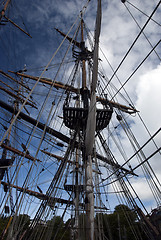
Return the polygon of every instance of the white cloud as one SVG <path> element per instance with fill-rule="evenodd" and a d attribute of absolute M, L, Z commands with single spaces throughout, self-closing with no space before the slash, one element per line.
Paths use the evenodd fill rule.
<path fill-rule="evenodd" d="M 160 106 L 161 100 L 161 96 L 160 92 L 161 86 L 161 82 L 160 78 L 161 74 L 161 66 L 160 64 L 157 68 L 147 72 L 146 74 L 142 75 L 136 89 L 137 97 L 136 107 L 141 113 L 141 115 L 145 120 L 148 127 L 152 132 L 156 131 L 161 125 L 160 123 L 161 115 L 161 110 Z"/>
<path fill-rule="evenodd" d="M 143 178 L 136 178 L 136 179 L 131 181 L 132 183 L 133 188 L 134 188 L 137 193 L 139 197 L 143 202 L 146 201 L 151 201 L 153 200 L 153 196 L 151 192 L 150 190 L 149 192 L 149 187 L 146 180 Z M 134 197 L 136 197 L 135 195 Z"/>

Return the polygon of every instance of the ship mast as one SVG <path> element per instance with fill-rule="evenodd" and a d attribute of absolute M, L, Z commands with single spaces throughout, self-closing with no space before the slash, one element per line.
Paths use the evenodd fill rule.
<path fill-rule="evenodd" d="M 94 144 L 96 125 L 96 89 L 98 70 L 98 53 L 99 39 L 101 23 L 101 0 L 98 0 L 97 11 L 96 23 L 95 28 L 95 36 L 93 60 L 92 84 L 91 86 L 90 97 L 90 105 L 89 107 L 87 121 L 85 139 L 85 146 L 86 161 L 85 166 L 86 166 L 85 170 L 86 184 L 86 203 L 87 225 L 89 229 L 88 230 L 88 239 L 93 240 L 94 238 L 94 197 L 92 171 L 92 161 Z"/>
<path fill-rule="evenodd" d="M 1 23 L 2 19 L 5 15 L 5 13 L 9 4 L 10 4 L 11 0 L 7 0 L 5 4 L 3 9 L 0 14 L 0 21 Z"/>
<path fill-rule="evenodd" d="M 88 108 L 88 90 L 86 84 L 86 63 L 85 58 L 82 58 L 82 99 L 84 104 L 84 108 Z M 81 48 L 82 56 L 85 51 L 84 33 L 83 21 L 82 14 L 81 15 L 81 42 L 80 46 L 81 44 Z"/>
<path fill-rule="evenodd" d="M 0 13 L 0 25 L 6 25 L 2 23 L 3 21 L 3 17 L 5 21 L 8 22 L 9 22 L 14 26 L 27 35 L 31 38 L 32 38 L 31 35 L 19 26 L 13 21 L 6 16 L 5 14 L 9 5 L 11 2 L 11 0 L 6 0 L 6 4 L 5 2 L 4 7 Z"/>
<path fill-rule="evenodd" d="M 94 208 L 93 210 L 94 204 L 93 188 L 92 179 L 92 169 L 91 158 L 88 158 L 86 154 L 86 148 L 84 147 L 82 154 L 83 155 L 83 159 L 85 170 L 85 205 L 86 217 L 85 235 L 86 239 L 93 240 L 94 234 Z M 85 58 L 86 57 L 82 58 L 82 95 L 83 105 L 84 109 L 89 109 L 88 96 L 88 90 L 86 84 L 86 62 Z M 85 49 L 83 22 L 82 15 L 81 16 L 81 46 L 82 56 Z M 84 137 L 84 143 L 85 141 L 85 135 L 87 130 L 85 125 L 82 132 Z"/>

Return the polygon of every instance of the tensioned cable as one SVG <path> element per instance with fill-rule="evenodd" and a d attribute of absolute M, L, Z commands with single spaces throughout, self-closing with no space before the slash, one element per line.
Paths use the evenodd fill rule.
<path fill-rule="evenodd" d="M 161 150 L 161 147 L 159 148 L 155 151 L 147 158 L 135 167 L 133 168 L 131 172 L 135 170 L 139 167 L 146 162 L 156 154 Z"/>
<path fill-rule="evenodd" d="M 161 187 L 161 184 L 154 171 L 151 166 L 149 162 L 147 162 L 148 167 L 143 165 L 144 170 L 148 176 L 146 176 L 146 178 L 149 184 L 153 185 L 153 190 L 151 187 L 151 189 L 154 194 L 154 189 L 156 189 L 155 196 L 159 193 L 157 192 L 161 192 L 160 191 L 154 179 L 154 176 L 156 180 Z M 133 140 L 138 148 L 139 150 L 140 146 L 132 132 L 130 128 L 129 131 L 129 132 Z M 143 158 L 146 159 L 146 157 L 142 150 L 140 152 Z M 136 152 L 136 148 L 134 148 L 135 150 Z M 141 158 L 140 159 L 142 162 Z M 153 178 L 152 176 L 153 173 Z M 149 170 L 148 168 L 149 166 Z M 152 172 L 152 174 L 150 173 Z M 151 169 L 151 172 L 150 171 Z"/>
<path fill-rule="evenodd" d="M 128 101 L 122 93 L 120 93 L 120 95 L 122 98 L 123 99 L 129 104 L 129 101 L 130 101 L 132 106 L 134 106 L 134 104 L 131 99 L 125 88 L 123 88 L 125 93 L 126 94 L 128 99 L 130 100 Z M 114 71 L 114 70 L 111 64 L 107 58 L 102 50 L 100 49 L 102 53 L 105 58 L 105 59 L 109 65 L 112 71 L 113 73 Z M 106 80 L 104 82 L 105 87 L 106 85 L 106 81 L 107 83 L 107 85 L 109 80 L 106 75 L 104 78 L 101 74 L 102 78 L 102 79 Z M 117 89 L 115 85 L 111 83 L 110 82 L 111 89 L 115 89 L 113 90 L 117 91 Z M 120 84 L 121 86 L 121 82 L 118 76 L 117 75 L 116 73 L 115 76 Z M 99 94 L 103 96 L 104 91 L 103 89 L 103 85 L 102 87 L 102 92 L 103 93 Z M 111 95 L 112 97 L 112 93 L 110 93 L 109 89 L 107 89 L 109 93 L 109 95 Z"/>
<path fill-rule="evenodd" d="M 8 133 L 12 127 L 12 126 L 16 120 L 21 111 L 29 98 L 39 82 L 44 73 L 50 64 L 53 59 L 56 55 L 58 51 L 62 45 L 65 40 L 67 36 L 70 32 L 78 20 L 81 14 L 82 13 L 80 13 L 73 25 L 71 27 L 66 36 L 62 41 L 58 48 L 55 52 L 47 65 L 37 81 L 25 100 L 17 114 L 16 114 L 14 119 L 10 125 L 8 129 L 4 135 L 0 143 L 0 145 L 1 145 Z M 84 6 L 82 12 L 84 9 L 84 11 L 86 10 L 86 6 Z M 88 3 L 90 1 L 87 1 L 87 5 Z"/>
<path fill-rule="evenodd" d="M 146 36 L 145 35 L 145 37 L 146 37 Z M 148 39 L 148 41 L 149 41 L 149 40 Z"/>
<path fill-rule="evenodd" d="M 132 203 L 132 206 L 137 206 L 136 200 L 135 199 L 132 195 L 128 188 L 127 184 L 122 178 L 120 182 L 119 180 L 119 183 L 121 187 L 123 190 L 123 192 L 124 194 L 122 194 L 123 198 L 124 196 L 125 193 L 126 197 L 125 200 L 127 200 L 130 204 L 131 205 Z M 142 206 L 144 209 L 146 213 L 147 211 L 145 208 L 145 207 L 141 201 L 137 194 L 134 190 L 135 189 L 131 189 L 135 192 L 134 193 Z M 128 190 L 125 190 L 125 186 L 126 188 Z M 130 186 L 131 187 L 130 183 L 128 182 Z M 116 183 L 115 184 L 116 186 Z"/>
<path fill-rule="evenodd" d="M 46 214 L 45 219 L 45 223 L 46 221 L 48 217 L 47 217 L 50 213 L 51 209 L 49 208 Z M 40 230 L 38 234 L 42 236 L 43 234 L 43 228 L 41 231 Z M 68 205 L 67 203 L 65 210 L 64 211 L 64 215 L 66 211 L 66 210 L 68 206 Z M 57 209 L 58 211 L 58 207 L 57 205 Z M 48 237 L 50 240 L 49 236 L 48 234 Z M 70 200 L 71 199 L 67 200 L 70 201 Z M 68 166 L 69 166 L 69 165 L 68 164 Z M 55 188 L 56 188 L 56 187 L 55 186 Z M 60 198 L 61 198 L 61 197 L 60 196 Z M 55 215 L 55 214 L 54 213 L 54 215 Z M 37 235 L 37 237 L 38 237 L 38 236 Z M 39 237 L 40 237 L 40 236 L 39 235 Z"/>
<path fill-rule="evenodd" d="M 141 62 L 132 73 L 122 85 L 114 95 L 111 99 L 111 102 L 114 98 L 126 84 L 136 72 L 146 60 L 158 45 L 160 44 L 161 40 L 159 40 L 155 46 L 153 48 Z"/>
<path fill-rule="evenodd" d="M 49 139 L 45 139 L 43 140 L 49 145 L 63 152 L 65 152 L 61 149 L 60 149 L 55 145 L 53 145 L 57 143 L 51 142 L 51 139 L 49 142 Z M 30 133 L 25 131 L 26 130 L 23 130 L 17 126 L 14 125 L 13 128 L 17 129 L 22 132 L 30 136 L 31 135 Z M 30 131 L 31 129 L 32 128 L 28 125 L 24 123 L 22 124 L 26 126 L 24 127 L 27 127 Z M 34 135 L 33 137 L 38 139 L 42 139 L 38 136 Z M 26 139 L 21 138 L 23 137 L 17 136 L 22 140 L 20 141 L 24 140 Z M 41 135 L 41 130 L 40 132 L 36 132 L 38 135 Z M 35 146 L 32 144 L 31 143 L 32 147 L 36 148 L 36 146 Z M 0 118 L 1 119 L 5 121 L 5 119 L 1 117 Z M 47 137 L 50 138 L 49 137 L 51 138 L 50 134 L 49 136 L 45 136 Z M 1 125 L 4 127 L 2 124 Z M 18 142 L 17 139 L 16 141 Z M 38 129 L 36 130 L 38 131 Z M 9 124 L 9 121 L 8 122 Z"/>
<path fill-rule="evenodd" d="M 158 56 L 158 54 L 156 53 L 159 59 L 161 58 Z M 150 42 L 150 45 L 152 46 Z M 150 41 L 147 39 L 148 41 Z M 132 16 L 134 18 L 134 17 Z M 136 20 L 134 19 L 136 21 Z M 147 37 L 145 36 L 145 37 Z M 126 5 L 125 5 L 126 6 Z M 129 11 L 129 10 L 128 11 Z M 131 14 L 131 13 L 130 13 Z M 136 23 L 137 23 L 137 22 Z M 138 25 L 138 24 L 137 24 Z M 139 26 L 140 27 L 140 26 Z M 145 34 L 144 34 L 145 35 Z M 147 130 L 148 130 L 148 129 Z M 151 136 L 151 135 L 150 135 Z M 155 143 L 155 142 L 154 143 Z M 155 145 L 156 145 L 156 144 Z"/>
<path fill-rule="evenodd" d="M 52 111 L 53 105 L 52 106 L 50 112 L 49 112 L 47 120 L 45 126 L 44 130 L 42 134 L 40 142 L 35 155 L 35 159 L 36 159 L 38 152 L 42 143 L 42 139 L 43 140 L 46 127 L 46 125 L 48 122 L 50 115 L 51 111 Z M 32 170 L 33 172 L 33 165 L 35 164 L 32 164 L 28 172 L 23 184 L 23 187 L 26 188 L 26 184 L 27 186 L 29 180 L 29 176 L 31 172 Z M 23 197 L 25 193 L 25 191 L 23 191 L 20 201 L 18 208 L 17 208 L 18 210 L 21 209 L 22 205 L 21 204 Z M 30 141 L 28 144 L 29 146 Z M 27 148 L 28 150 L 28 145 Z M 37 170 L 38 172 L 38 169 Z M 37 180 L 38 182 L 38 179 Z M 17 213 L 17 210 L 16 211 Z"/>
<path fill-rule="evenodd" d="M 131 16 L 132 18 L 135 22 L 141 31 L 141 28 L 137 21 L 132 14 L 129 9 L 126 5 L 127 4 L 124 4 L 127 10 Z M 146 39 L 152 48 L 153 48 L 153 46 L 148 38 L 145 34 L 143 30 L 143 34 Z M 154 51 L 159 60 L 161 60 L 161 59 L 157 52 L 156 51 L 155 49 Z"/>
<path fill-rule="evenodd" d="M 32 90 L 26 99 L 24 103 L 19 111 L 15 117 L 13 122 L 12 123 L 9 128 L 11 128 L 14 122 L 18 116 L 18 115 L 22 109 L 23 106 L 27 100 L 30 96 L 32 92 L 36 86 L 43 74 L 47 68 L 48 65 L 49 67 L 50 63 L 58 51 L 64 41 L 65 41 L 66 37 L 65 37 L 59 47 L 56 51 L 46 67 L 43 72 L 34 86 Z M 75 22 L 70 29 L 66 36 L 67 36 L 73 27 L 76 23 L 80 15 L 79 15 L 76 20 Z M 5 137 L 6 134 L 7 136 L 7 133 L 8 132 L 7 130 L 5 136 L 4 134 L 4 139 Z M 1 143 L 3 140 L 2 138 L 2 140 Z M 84 9 L 85 11 L 85 8 Z"/>
<path fill-rule="evenodd" d="M 131 173 L 142 165 L 146 162 L 156 154 L 159 153 L 157 152 L 161 150 L 161 147 L 155 151 L 147 158 L 135 167 L 130 171 L 129 171 L 128 175 L 131 171 Z M 116 179 L 112 182 L 105 184 L 104 185 L 104 186 L 109 185 L 119 180 L 120 179 L 121 179 L 127 175 L 127 173 L 125 173 L 125 174 L 119 177 L 117 178 L 119 179 Z M 110 177 L 106 178 L 106 181 L 108 178 Z M 115 173 L 110 174 L 112 175 Z M 104 179 L 103 181 L 105 181 Z"/>
<path fill-rule="evenodd" d="M 148 128 L 142 118 L 140 114 L 138 113 L 139 118 L 141 121 L 146 130 L 150 137 L 152 136 Z M 155 141 L 154 140 L 153 138 L 152 140 L 156 148 L 158 148 L 158 147 Z M 161 155 L 161 152 L 160 153 Z"/>
<path fill-rule="evenodd" d="M 123 167 L 124 166 L 136 155 L 150 142 L 161 130 L 161 128 L 160 128 L 148 139 L 149 140 L 145 142 L 140 148 L 140 149 L 137 150 L 125 163 L 120 166 Z M 116 173 L 117 173 L 118 170 L 115 171 L 109 176 L 102 181 L 102 182 L 106 181 L 109 177 Z M 159 151 L 158 149 L 157 153 Z"/>
<path fill-rule="evenodd" d="M 60 165 L 57 171 L 56 175 L 53 180 L 50 186 L 47 191 L 47 196 L 51 197 L 51 193 L 52 195 L 56 196 L 55 195 L 57 191 L 57 187 L 55 190 L 54 195 L 53 193 L 53 191 L 52 191 L 57 184 L 59 184 L 63 175 L 64 170 L 67 163 L 67 159 L 69 155 L 72 151 L 74 146 L 73 147 L 75 140 L 75 135 L 72 140 L 71 138 L 71 143 L 68 147 L 65 155 L 64 160 Z M 31 227 L 35 226 L 36 223 L 37 225 L 37 219 L 39 219 L 40 218 L 42 213 L 43 213 L 42 208 L 43 208 L 43 204 L 42 203 L 38 210 L 32 222 Z M 73 139 L 73 143 L 72 141 Z"/>
<path fill-rule="evenodd" d="M 19 14 L 19 15 L 24 26 L 28 34 L 30 35 L 29 31 L 25 23 L 24 22 L 23 16 L 19 13 L 21 13 L 16 3 L 16 0 L 14 3 L 15 8 Z"/>
<path fill-rule="evenodd" d="M 126 0 L 126 2 L 130 4 L 130 5 L 136 9 L 144 15 L 149 18 L 149 16 L 144 12 L 137 7 L 133 4 Z M 158 25 L 161 26 L 161 24 L 160 24 L 152 18 L 150 19 Z"/>
<path fill-rule="evenodd" d="M 145 177 L 154 196 L 155 196 L 156 202 L 158 201 L 157 198 L 158 192 L 160 191 L 153 177 L 152 176 L 151 172 L 149 171 L 148 166 L 151 169 L 150 163 L 148 161 L 147 163 L 148 167 L 145 165 L 142 166 L 142 169 Z M 129 141 L 130 141 L 132 146 L 134 150 L 135 153 L 137 151 L 136 146 L 137 146 L 139 150 L 140 146 L 132 132 L 128 125 L 128 124 L 125 119 L 124 124 L 122 121 L 122 126 L 128 137 Z M 146 159 L 145 155 L 141 149 L 140 154 L 142 155 L 143 159 Z M 153 170 L 152 172 L 153 174 L 157 181 L 158 181 L 158 182 L 160 186 L 160 183 Z M 138 154 L 137 156 L 139 161 L 142 162 L 141 156 Z M 135 146 L 134 144 L 135 142 Z"/>
<path fill-rule="evenodd" d="M 131 207 L 131 208 L 135 206 L 137 206 L 136 202 L 132 195 L 133 194 L 130 194 L 129 190 L 126 183 L 125 183 L 123 179 L 122 178 L 122 183 L 120 180 L 119 182 L 119 186 L 115 181 L 115 183 L 111 185 L 116 193 L 116 189 L 118 193 L 119 192 L 121 193 L 116 195 L 116 196 L 118 200 L 118 201 L 120 204 L 125 202 L 126 204 L 127 205 Z M 132 230 L 134 236 L 137 236 L 136 229 L 134 229 L 132 225 L 131 225 L 127 216 L 126 215 L 127 219 L 127 220 L 131 229 L 131 232 Z M 139 239 L 138 236 L 136 239 L 140 240 Z M 122 189 L 123 191 L 119 190 Z M 125 188 L 126 186 L 126 190 Z M 112 182 L 112 179 L 111 180 Z"/>
<path fill-rule="evenodd" d="M 113 73 L 114 73 L 114 70 L 112 66 L 107 58 L 104 53 L 102 49 L 99 47 L 99 48 L 103 55 L 105 59 L 109 65 Z M 133 107 L 134 105 L 128 94 L 126 90 L 124 88 L 124 90 L 132 105 Z M 118 80 L 121 86 L 121 82 L 117 75 L 115 73 L 115 76 Z M 125 100 L 125 98 L 120 92 L 120 94 L 124 100 L 128 102 L 126 98 Z M 90 35 L 91 33 L 92 38 L 93 36 L 94 35 L 90 32 L 89 28 L 88 31 L 86 30 L 87 34 L 89 31 Z M 104 78 L 101 74 L 101 72 L 100 74 L 99 72 L 100 76 L 102 76 L 102 81 Z M 103 86 L 102 89 L 102 94 L 99 95 L 103 95 L 104 89 L 103 91 Z M 116 88 L 116 87 L 111 85 L 111 87 Z M 105 80 L 107 81 L 107 76 L 105 76 L 106 78 Z M 106 83 L 104 82 L 105 87 L 106 85 Z M 107 85 L 109 83 L 109 79 L 108 81 Z M 102 69 L 103 67 L 101 63 Z M 104 73 L 103 75 L 105 75 Z M 87 29 L 87 26 L 86 28 Z M 90 39 L 90 36 L 89 37 Z M 92 44 L 91 45 L 92 47 Z"/>
<path fill-rule="evenodd" d="M 161 2 L 161 0 L 160 0 L 156 7 L 155 8 L 150 16 L 146 22 L 137 36 L 127 52 L 121 61 L 119 65 L 116 69 L 109 81 L 105 88 L 103 89 L 105 90 L 110 82 L 111 82 L 116 73 L 119 69 L 122 64 L 130 52 L 137 41 L 145 28 L 149 22 L 159 6 Z"/>
<path fill-rule="evenodd" d="M 133 194 L 130 194 L 129 190 L 126 183 L 123 181 L 119 181 L 119 185 L 121 186 L 118 186 L 118 183 L 115 187 L 118 189 L 119 188 L 123 189 L 124 193 L 120 194 L 120 201 L 123 202 L 123 200 L 126 204 L 127 205 L 131 207 L 129 208 L 135 208 L 135 206 L 137 206 L 136 202 L 132 195 Z M 134 227 L 128 214 L 128 212 L 125 212 L 125 211 L 121 205 L 122 209 L 122 210 L 131 230 L 136 240 L 139 240 L 139 238 L 135 228 Z M 118 199 L 118 196 L 117 197 Z"/>
<path fill-rule="evenodd" d="M 130 192 L 126 182 L 122 179 L 119 181 L 121 187 L 124 191 L 124 194 L 122 194 L 122 197 L 124 200 L 127 199 L 128 205 L 129 205 L 135 209 L 136 211 L 138 207 L 138 205 L 135 198 L 133 196 L 131 192 Z M 137 235 L 140 234 L 140 230 L 137 228 L 136 230 L 133 225 L 134 224 L 130 225 L 130 227 L 132 231 L 136 238 L 136 239 L 140 240 L 140 236 Z M 129 223 L 129 220 L 128 216 L 125 215 L 128 219 L 127 219 Z M 139 199 L 137 195 L 135 196 Z M 143 203 L 140 204 L 143 206 Z M 138 221 L 139 219 L 137 215 Z M 136 232 L 137 230 L 137 234 Z M 140 215 L 139 216 L 140 218 Z"/>
<path fill-rule="evenodd" d="M 18 117 L 20 113 L 24 107 L 31 95 L 34 90 L 38 84 L 40 80 L 46 71 L 46 70 L 49 66 L 56 55 L 66 39 L 69 34 L 73 28 L 80 17 L 84 9 L 84 11 L 85 11 L 90 0 L 88 0 L 86 4 L 83 8 L 83 9 L 79 14 L 75 21 L 69 30 L 66 35 L 63 39 L 61 43 L 57 49 L 54 53 L 52 57 L 44 69 L 37 81 L 28 95 L 25 100 L 18 112 L 15 116 L 14 120 L 13 121 L 10 125 L 8 129 L 4 135 L 0 143 L 0 145 L 2 144 L 7 135 L 10 130 L 11 130 L 12 126 Z"/>
<path fill-rule="evenodd" d="M 78 68 L 78 64 L 76 62 L 75 65 L 72 71 L 73 73 L 70 75 L 74 74 L 74 73 L 77 69 Z M 50 122 L 53 123 L 53 120 L 54 116 L 56 113 L 57 110 L 58 112 L 57 108 L 53 114 L 52 118 L 51 118 Z M 62 93 L 61 97 L 59 98 L 58 105 L 60 103 L 63 97 L 63 93 L 65 92 L 65 89 Z M 55 125 L 52 126 L 54 127 L 55 126 L 56 128 L 56 120 L 54 123 Z M 61 128 L 63 123 L 62 121 Z M 71 45 L 72 44 L 70 44 L 69 49 Z M 69 77 L 68 81 L 69 81 L 70 77 Z M 62 107 L 61 105 L 60 107 Z M 67 83 L 68 83 L 69 82 L 67 82 Z"/>

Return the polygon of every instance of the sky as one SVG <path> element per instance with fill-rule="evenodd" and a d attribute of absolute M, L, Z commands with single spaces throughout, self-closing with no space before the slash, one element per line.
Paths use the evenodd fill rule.
<path fill-rule="evenodd" d="M 117 71 L 117 77 L 113 77 L 113 68 L 115 71 L 141 30 L 159 1 L 155 0 L 147 1 L 136 0 L 136 1 L 129 0 L 124 4 L 118 0 L 108 1 L 110 0 L 102 0 L 102 22 L 100 42 L 100 57 L 102 66 L 106 73 L 107 79 L 111 79 L 111 83 L 119 89 L 123 83 L 127 83 L 124 85 L 132 102 L 142 118 L 149 130 L 150 134 L 154 134 L 160 127 L 161 111 L 160 105 L 161 99 L 160 88 L 161 90 L 161 83 L 160 79 L 161 73 L 161 65 L 160 61 L 161 55 L 161 45 L 156 46 L 156 52 L 153 51 L 143 64 L 141 64 L 153 47 L 157 44 L 160 39 L 160 21 L 161 7 L 159 7 L 147 25 L 144 30 L 144 36 L 142 33 Z M 66 33 L 70 28 L 80 12 L 86 1 L 74 0 L 41 0 L 29 1 L 21 0 L 21 4 L 18 1 L 14 0 L 9 8 L 7 14 L 24 29 L 28 30 L 32 37 L 31 39 L 8 23 L 4 26 L 0 26 L 0 69 L 7 71 L 8 69 L 17 71 L 26 67 L 28 72 L 37 73 L 30 70 L 42 66 L 46 66 L 49 61 L 62 40 L 62 37 L 56 32 L 54 28 L 58 28 Z M 135 177 L 132 181 L 133 186 L 137 189 L 140 198 L 143 199 L 149 210 L 155 206 L 144 179 Z M 144 144 L 149 138 L 148 134 L 139 118 L 134 116 L 126 116 L 140 145 Z M 96 8 L 96 0 L 91 0 L 88 5 L 85 16 L 85 23 L 90 30 L 92 35 L 94 33 Z M 158 153 L 150 162 L 159 179 L 161 180 L 160 168 L 161 166 L 160 156 Z M 126 147 L 128 143 L 121 128 L 117 133 L 122 140 L 122 144 Z M 147 158 L 155 148 L 153 144 L 149 144 L 145 152 Z M 118 153 L 114 144 L 111 144 L 112 149 L 121 165 L 123 162 Z M 115 100 L 121 101 L 122 104 L 127 104 L 117 93 Z M 157 135 L 156 141 L 160 148 L 161 137 L 161 133 Z M 63 52 L 62 48 L 56 59 L 52 63 L 57 63 Z M 124 95 L 130 104 L 130 102 L 123 88 L 120 92 Z M 127 150 L 127 157 L 132 156 L 132 151 Z M 134 75 L 130 76 L 140 64 L 141 65 Z M 113 124 L 119 124 L 113 118 Z M 52 78 L 52 74 L 48 73 L 46 75 Z M 134 167 L 137 163 L 135 160 L 132 164 Z M 137 174 L 141 174 L 138 169 Z"/>

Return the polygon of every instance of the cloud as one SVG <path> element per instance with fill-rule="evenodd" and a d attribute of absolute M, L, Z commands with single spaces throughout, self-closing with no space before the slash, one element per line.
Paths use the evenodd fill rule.
<path fill-rule="evenodd" d="M 151 55 L 129 81 L 125 86 L 125 88 L 132 100 L 135 107 L 140 111 L 139 113 L 152 135 L 160 126 L 161 111 L 158 105 L 161 101 L 159 90 L 161 89 L 160 79 L 161 69 L 158 56 L 153 52 Z M 125 13 L 122 7 L 114 8 L 113 4 L 111 3 L 108 9 L 104 13 L 104 17 L 102 29 L 101 43 L 104 43 L 100 46 L 105 52 L 108 59 L 115 70 L 129 48 L 138 34 L 140 30 L 136 24 L 132 19 L 130 20 L 129 15 Z M 140 37 L 129 54 L 117 73 L 121 83 L 123 84 L 139 64 L 152 49 L 151 43 L 154 46 L 159 39 L 158 34 L 159 29 L 157 24 L 152 21 L 151 20 L 146 29 L 144 30 L 146 37 L 142 35 Z M 123 129 L 119 126 L 115 131 L 111 129 L 116 140 L 121 142 L 120 150 L 122 149 L 125 159 L 122 156 L 114 142 L 110 143 L 110 147 L 120 165 L 131 156 L 132 156 L 135 151 L 132 146 Z M 135 171 L 140 177 L 131 179 L 132 184 L 141 199 L 150 211 L 150 206 L 156 207 L 153 200 L 153 196 L 140 168 Z M 127 116 L 125 113 L 124 116 L 130 126 L 138 144 L 134 143 L 136 149 L 147 141 L 150 137 L 138 116 Z M 160 156 L 159 154 L 150 159 L 149 162 L 158 178 L 161 179 L 159 173 L 160 165 Z M 142 15 L 136 10 L 133 12 L 137 21 L 141 27 L 146 23 L 147 17 Z M 152 142 L 147 147 L 143 149 L 146 158 L 157 149 Z M 106 61 L 104 61 L 103 66 L 109 79 L 112 74 Z M 113 77 L 112 83 L 118 88 L 122 85 Z M 134 167 L 138 165 L 138 161 L 135 157 L 130 164 Z M 146 12 L 147 14 L 151 15 L 152 6 L 147 5 Z M 120 125 L 115 119 L 114 113 L 112 120 L 115 126 Z M 160 147 L 161 135 L 154 139 L 157 140 L 158 145 Z M 144 9 L 142 3 L 139 7 L 138 2 L 135 3 L 140 9 Z M 154 16 L 156 20 L 158 17 L 158 12 Z M 125 97 L 126 97 L 125 91 L 121 91 Z M 132 142 L 134 140 L 132 136 L 130 136 Z M 157 53 L 159 53 L 159 48 L 157 48 Z M 106 21 L 109 17 L 110 21 Z M 150 42 L 147 41 L 147 36 Z M 122 102 L 121 98 L 118 100 Z"/>
<path fill-rule="evenodd" d="M 140 77 L 140 80 L 137 86 L 136 92 L 137 94 L 137 100 L 136 104 L 137 110 L 138 108 L 141 113 L 142 117 L 146 120 L 146 123 L 151 132 L 155 131 L 160 127 L 161 111 L 159 106 L 161 102 L 161 93 L 160 95 L 161 83 L 160 79 L 161 73 L 161 65 L 160 65 L 155 69 L 149 71 Z"/>
<path fill-rule="evenodd" d="M 161 112 L 160 107 L 161 97 L 160 93 L 161 85 L 160 79 L 161 71 L 161 65 L 158 65 L 157 67 L 148 71 L 144 74 L 140 76 L 138 82 L 136 86 L 136 94 L 137 98 L 136 103 L 136 108 L 140 111 L 139 113 L 142 119 L 134 117 L 131 126 L 131 128 L 138 143 L 141 146 L 151 137 L 145 128 L 142 122 L 143 120 L 152 136 L 161 126 L 160 122 L 161 116 Z M 142 201 L 148 206 L 149 211 L 151 206 L 155 207 L 154 199 L 152 193 L 149 188 L 147 181 L 143 174 L 142 170 L 139 168 L 134 172 L 140 176 L 137 178 L 132 178 L 131 181 L 132 185 Z M 160 154 L 156 154 L 148 161 L 152 168 L 158 179 L 161 180 L 160 168 L 161 166 L 160 158 Z M 118 137 L 119 137 L 128 157 L 133 155 L 131 147 L 128 140 L 124 135 L 124 131 L 119 129 L 118 132 Z M 156 147 L 152 141 L 148 145 L 142 149 L 144 153 L 146 159 L 148 157 L 155 151 L 156 151 Z M 112 150 L 120 164 L 124 162 L 121 158 L 120 154 L 114 144 L 112 144 Z M 161 137 L 161 133 L 159 133 L 154 139 L 159 148 L 160 147 Z M 140 164 L 136 157 L 131 160 L 130 164 L 134 167 Z M 152 175 L 152 179 L 157 182 L 153 174 L 150 169 L 149 170 Z M 148 174 L 146 172 L 146 178 L 150 179 Z M 137 144 L 136 147 L 137 150 Z"/>
<path fill-rule="evenodd" d="M 153 200 L 153 196 L 151 192 L 150 190 L 149 192 L 149 186 L 147 182 L 144 178 L 136 178 L 136 179 L 131 181 L 133 187 L 137 193 L 139 197 L 143 202 L 146 201 L 150 201 L 150 200 L 152 201 Z M 134 197 L 136 197 L 135 195 Z"/>

